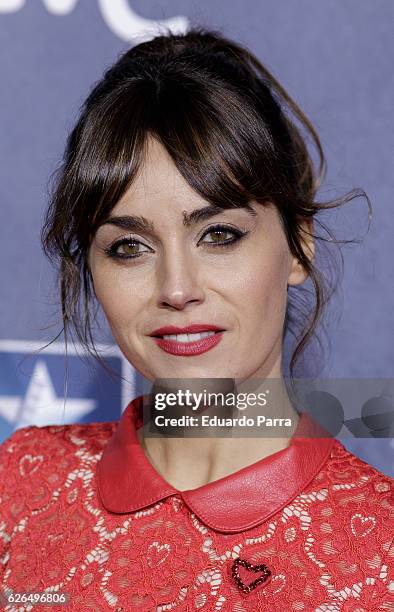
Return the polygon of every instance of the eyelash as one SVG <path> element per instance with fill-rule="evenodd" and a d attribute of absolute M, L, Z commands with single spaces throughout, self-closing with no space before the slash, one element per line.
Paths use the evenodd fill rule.
<path fill-rule="evenodd" d="M 216 248 L 227 248 L 239 241 L 249 233 L 248 231 L 242 231 L 222 225 L 216 225 L 207 229 L 201 238 L 201 240 L 207 235 L 216 231 L 221 231 L 233 233 L 235 237 L 225 242 L 215 244 L 211 242 L 205 243 Z M 144 244 L 133 238 L 123 238 L 115 242 L 108 248 L 104 249 L 105 254 L 111 258 L 119 260 L 134 259 L 141 256 L 146 251 L 132 255 L 122 255 L 115 252 L 122 244 Z"/>

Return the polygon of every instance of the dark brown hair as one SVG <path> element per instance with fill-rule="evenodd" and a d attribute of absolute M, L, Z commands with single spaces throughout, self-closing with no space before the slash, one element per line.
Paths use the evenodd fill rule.
<path fill-rule="evenodd" d="M 285 329 L 293 335 L 296 342 L 290 361 L 290 375 L 294 375 L 295 364 L 316 331 L 324 309 L 336 286 L 309 258 L 303 249 L 306 230 L 300 225 L 305 221 L 317 221 L 316 215 L 324 209 L 336 207 L 366 193 L 356 188 L 341 198 L 323 204 L 316 201 L 316 194 L 327 168 L 319 137 L 309 120 L 268 70 L 250 51 L 216 31 L 194 27 L 185 34 L 174 35 L 169 32 L 134 47 L 123 54 L 94 87 L 83 105 L 77 122 L 68 139 L 62 166 L 58 172 L 41 234 L 44 251 L 51 260 L 58 260 L 58 274 L 64 334 L 71 328 L 88 351 L 100 360 L 92 335 L 92 279 L 87 263 L 88 250 L 97 228 L 119 200 L 133 180 L 144 158 L 148 134 L 152 135 L 163 144 L 179 171 L 193 189 L 210 203 L 223 208 L 241 207 L 254 200 L 263 205 L 270 201 L 276 206 L 291 253 L 298 259 L 309 275 L 308 281 L 301 286 L 289 287 Z M 333 242 L 333 235 L 321 224 L 328 234 L 327 240 L 316 232 L 312 224 L 314 240 Z M 342 271 L 342 256 L 336 271 Z"/>

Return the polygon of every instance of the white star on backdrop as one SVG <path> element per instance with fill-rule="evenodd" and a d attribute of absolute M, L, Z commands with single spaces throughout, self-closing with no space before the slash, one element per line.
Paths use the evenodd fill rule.
<path fill-rule="evenodd" d="M 51 424 L 65 424 L 78 422 L 83 417 L 94 410 L 97 402 L 93 400 L 84 398 L 67 398 L 64 410 L 64 397 L 57 397 L 47 366 L 43 360 L 37 360 L 33 372 L 24 396 L 0 396 L 0 415 L 10 423 L 14 425 L 15 429 L 29 425 L 41 426 Z"/>

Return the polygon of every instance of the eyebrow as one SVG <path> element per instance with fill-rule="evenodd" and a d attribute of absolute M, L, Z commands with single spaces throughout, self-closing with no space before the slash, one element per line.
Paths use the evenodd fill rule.
<path fill-rule="evenodd" d="M 189 213 L 183 210 L 183 225 L 187 227 L 212 217 L 229 210 L 239 209 L 247 211 L 251 216 L 256 217 L 257 213 L 249 203 L 244 206 L 240 207 L 223 208 L 216 206 L 209 205 L 195 210 Z M 122 216 L 112 216 L 105 218 L 100 225 L 110 224 L 127 231 L 147 231 L 155 233 L 154 223 L 143 216 L 131 215 L 124 215 Z"/>

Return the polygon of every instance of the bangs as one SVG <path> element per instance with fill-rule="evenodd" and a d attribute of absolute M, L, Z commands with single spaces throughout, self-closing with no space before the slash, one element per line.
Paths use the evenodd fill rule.
<path fill-rule="evenodd" d="M 125 89 L 106 95 L 86 120 L 79 147 L 79 159 L 75 160 L 78 171 L 76 181 L 83 194 L 82 202 L 86 203 L 91 224 L 90 240 L 101 222 L 109 213 L 132 183 L 146 157 L 148 136 L 156 138 L 166 149 L 180 173 L 191 187 L 206 201 L 223 208 L 244 207 L 253 199 L 263 202 L 274 196 L 269 186 L 275 173 L 275 154 L 272 135 L 248 101 L 235 90 L 212 82 L 208 88 L 192 80 L 177 81 L 175 75 L 163 77 L 159 80 L 136 79 Z"/>

